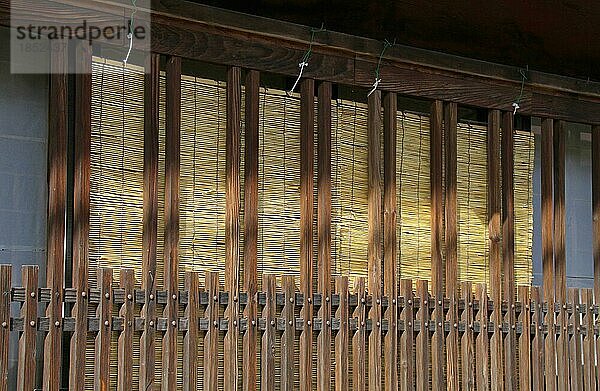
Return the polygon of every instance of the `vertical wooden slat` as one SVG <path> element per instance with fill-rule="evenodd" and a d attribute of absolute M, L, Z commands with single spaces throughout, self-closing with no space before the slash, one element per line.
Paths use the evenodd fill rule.
<path fill-rule="evenodd" d="M 152 53 L 147 57 L 146 70 L 144 85 L 144 180 L 143 199 L 142 288 L 145 292 L 144 303 L 141 310 L 141 317 L 145 318 L 144 327 L 140 340 L 140 354 L 139 391 L 146 391 L 152 388 L 154 384 L 155 358 L 155 315 L 156 310 L 155 291 L 157 235 L 158 200 L 157 189 L 158 167 L 159 94 L 160 55 Z"/>
<path fill-rule="evenodd" d="M 275 356 L 276 304 L 276 279 L 274 275 L 263 275 L 263 281 L 262 286 L 265 293 L 266 301 L 262 315 L 265 320 L 265 330 L 262 337 L 261 362 L 261 390 L 270 391 L 275 390 Z"/>
<path fill-rule="evenodd" d="M 17 390 L 33 391 L 35 387 L 36 365 L 36 348 L 37 330 L 38 324 L 37 320 L 38 302 L 38 278 L 39 266 L 22 266 L 22 279 L 25 296 L 25 300 L 22 304 L 21 309 L 21 316 L 23 320 L 23 331 L 19 338 L 18 366 L 17 379 Z"/>
<path fill-rule="evenodd" d="M 219 277 L 218 273 L 212 272 L 206 272 L 205 277 L 205 285 L 208 296 L 208 303 L 206 308 L 204 317 L 208 320 L 208 329 L 204 336 L 204 390 L 218 390 L 218 359 L 219 327 Z"/>
<path fill-rule="evenodd" d="M 225 243 L 226 253 L 225 276 L 225 290 L 229 292 L 229 302 L 225 311 L 225 315 L 228 320 L 228 327 L 224 343 L 224 390 L 229 391 L 238 390 L 238 325 L 239 310 L 238 303 L 240 252 L 240 136 L 241 114 L 241 69 L 237 67 L 230 67 L 227 74 L 227 116 L 226 139 L 226 192 Z"/>
<path fill-rule="evenodd" d="M 112 279 L 113 273 L 111 268 L 100 268 L 98 271 L 98 282 L 100 290 L 100 297 L 96 315 L 98 318 L 98 332 L 95 339 L 94 362 L 94 391 L 105 391 L 109 390 L 110 384 L 110 349 L 112 321 Z"/>
<path fill-rule="evenodd" d="M 178 268 L 179 228 L 179 189 L 180 167 L 180 134 L 181 112 L 181 69 L 182 61 L 180 57 L 170 57 L 167 62 L 166 71 L 166 116 L 165 159 L 165 244 L 164 259 L 165 281 L 164 286 L 167 292 L 167 303 L 164 310 L 164 316 L 168 321 L 167 329 L 163 337 L 162 350 L 162 389 L 167 390 L 175 389 L 177 384 L 178 350 L 177 338 L 178 300 Z"/>
<path fill-rule="evenodd" d="M 456 390 L 460 389 L 458 363 L 458 307 L 456 298 L 458 285 L 457 233 L 457 107 L 456 103 L 445 103 L 444 110 L 445 178 L 445 242 L 446 262 L 445 267 L 446 295 L 449 299 L 449 309 L 447 317 L 450 327 L 446 340 L 446 374 L 448 390 Z"/>
<path fill-rule="evenodd" d="M 331 110 L 332 88 L 330 82 L 321 82 L 318 87 L 318 210 L 318 271 L 318 288 L 322 296 L 321 306 L 319 310 L 319 316 L 322 320 L 322 327 L 317 338 L 317 391 L 329 391 L 331 387 L 331 303 L 330 299 L 331 291 Z"/>
<path fill-rule="evenodd" d="M 477 390 L 480 391 L 490 390 L 489 377 L 489 360 L 488 356 L 489 346 L 488 321 L 488 299 L 486 285 L 484 284 L 477 284 L 476 291 L 476 297 L 479 302 L 479 307 L 477 315 L 477 320 L 479 324 L 479 332 L 476 337 L 475 361 L 476 379 Z"/>
<path fill-rule="evenodd" d="M 0 267 L 0 346 L 0 391 L 8 391 L 9 351 L 10 321 L 11 287 L 11 277 L 12 269 L 11 265 L 2 264 Z"/>
<path fill-rule="evenodd" d="M 445 388 L 444 375 L 445 358 L 443 354 L 444 346 L 444 338 L 443 281 L 442 235 L 443 231 L 443 187 L 442 183 L 443 169 L 442 149 L 443 145 L 443 106 L 441 101 L 434 101 L 431 108 L 430 141 L 430 175 L 431 197 L 431 256 L 432 294 L 435 305 L 435 309 L 432 315 L 432 320 L 435 325 L 435 330 L 431 338 L 432 352 L 431 356 L 432 366 L 432 382 L 441 388 Z"/>
<path fill-rule="evenodd" d="M 256 301 L 257 283 L 257 253 L 258 231 L 258 158 L 259 138 L 258 134 L 259 116 L 259 86 L 260 76 L 259 72 L 250 70 L 246 73 L 245 88 L 245 127 L 244 146 L 245 150 L 244 196 L 244 288 L 248 296 L 248 300 L 244 310 L 247 321 L 247 327 L 243 337 L 243 391 L 255 391 L 257 382 L 256 347 L 256 328 L 252 324 L 252 320 L 256 321 L 257 305 Z"/>
<path fill-rule="evenodd" d="M 417 295 L 420 299 L 420 306 L 416 315 L 420 325 L 420 330 L 416 337 L 416 358 L 416 365 L 415 369 L 416 379 L 416 391 L 425 391 L 429 389 L 429 309 L 429 301 L 428 282 L 425 280 L 418 280 L 416 286 L 416 291 Z"/>
<path fill-rule="evenodd" d="M 532 390 L 541 390 L 544 386 L 544 335 L 542 323 L 543 323 L 543 318 L 541 296 L 539 287 L 531 287 L 531 306 L 533 311 L 532 324 L 535 332 L 532 343 L 532 363 Z"/>
<path fill-rule="evenodd" d="M 502 190 L 502 253 L 503 265 L 502 269 L 504 277 L 503 284 L 503 297 L 508 309 L 505 319 L 509 326 L 508 332 L 504 340 L 504 351 L 506 390 L 514 390 L 518 389 L 516 363 L 516 336 L 515 330 L 512 326 L 516 324 L 514 308 L 515 298 L 514 257 L 514 151 L 513 116 L 512 112 L 504 112 L 502 116 L 501 166 Z"/>
<path fill-rule="evenodd" d="M 592 289 L 582 289 L 582 303 L 585 309 L 585 313 L 583 317 L 583 325 L 585 328 L 585 333 L 583 339 L 583 372 L 584 390 L 596 391 L 595 355 L 594 319 L 592 310 L 593 306 L 593 296 Z"/>
<path fill-rule="evenodd" d="M 50 65 L 51 69 L 50 84 L 48 143 L 48 204 L 46 286 L 50 289 L 51 299 L 45 312 L 50 324 L 44 345 L 44 359 L 43 382 L 44 390 L 54 391 L 59 389 L 61 385 L 62 325 L 64 262 L 66 193 L 67 159 L 67 119 L 68 115 L 67 90 L 67 79 L 68 55 L 66 46 L 57 45 L 51 53 Z"/>
<path fill-rule="evenodd" d="M 199 386 L 197 382 L 198 368 L 198 337 L 199 333 L 198 320 L 199 294 L 199 280 L 197 272 L 187 271 L 185 277 L 185 284 L 188 295 L 188 302 L 185 311 L 185 316 L 188 322 L 188 326 L 183 339 L 183 391 L 193 391 L 197 390 Z"/>
<path fill-rule="evenodd" d="M 119 315 L 123 320 L 123 329 L 119 335 L 118 344 L 118 378 L 117 387 L 118 391 L 125 391 L 132 390 L 133 366 L 133 346 L 134 324 L 134 273 L 133 269 L 122 269 L 120 272 L 120 286 L 124 293 L 124 301 L 119 311 Z"/>
<path fill-rule="evenodd" d="M 77 292 L 76 302 L 72 310 L 72 316 L 75 320 L 75 328 L 71 338 L 70 352 L 69 385 L 70 389 L 79 391 L 84 389 L 85 384 L 85 348 L 87 336 L 88 290 L 89 227 L 90 213 L 90 167 L 91 145 L 91 106 L 92 84 L 91 68 L 92 56 L 91 46 L 86 42 L 78 41 L 76 49 L 75 104 L 74 154 L 73 219 L 72 286 Z"/>
<path fill-rule="evenodd" d="M 294 357 L 295 327 L 294 328 L 295 314 L 295 296 L 296 288 L 293 276 L 283 276 L 283 285 L 285 302 L 282 313 L 282 318 L 285 323 L 284 327 L 284 331 L 281 338 L 281 391 L 292 391 L 294 388 L 294 370 L 295 366 Z"/>
<path fill-rule="evenodd" d="M 313 201 L 314 147 L 314 79 L 303 79 L 301 83 L 301 118 L 300 141 L 300 264 L 300 290 L 304 297 L 304 304 L 301 311 L 304 326 L 300 336 L 300 391 L 312 391 L 312 320 L 313 306 L 312 302 L 313 284 Z"/>
<path fill-rule="evenodd" d="M 576 288 L 568 288 L 568 301 L 572 304 L 571 312 L 570 312 L 567 332 L 564 331 L 564 327 L 560 334 L 565 333 L 568 338 L 569 365 L 568 379 L 570 379 L 570 390 L 583 390 L 583 372 L 581 330 L 580 291 Z"/>
<path fill-rule="evenodd" d="M 594 274 L 594 301 L 595 305 L 600 305 L 600 125 L 592 126 L 592 150 L 591 154 L 592 160 L 592 214 L 593 230 L 592 234 L 593 250 Z M 597 359 L 600 359 L 600 338 L 595 337 L 596 345 L 596 351 Z M 597 389 L 600 390 L 600 364 L 597 368 Z"/>
<path fill-rule="evenodd" d="M 381 294 L 382 277 L 381 230 L 381 182 L 380 155 L 381 147 L 380 143 L 381 129 L 381 91 L 375 91 L 368 97 L 368 185 L 368 227 L 369 232 L 368 251 L 368 287 L 369 293 L 372 297 L 372 306 L 369 312 L 369 318 L 372 322 L 372 327 L 369 336 L 369 391 L 381 391 L 381 385 Z"/>
<path fill-rule="evenodd" d="M 496 110 L 489 110 L 488 116 L 487 154 L 488 158 L 487 168 L 488 172 L 488 188 L 487 192 L 488 214 L 488 229 L 490 253 L 490 296 L 495 307 L 492 313 L 492 319 L 495 326 L 490 340 L 491 356 L 491 389 L 500 391 L 504 389 L 503 366 L 503 343 L 502 332 L 497 328 L 502 321 L 501 305 L 502 301 L 502 261 L 500 256 L 501 246 L 500 242 L 501 232 L 501 214 L 500 153 L 500 112 Z"/>
<path fill-rule="evenodd" d="M 461 321 L 464 325 L 464 331 L 461 340 L 461 353 L 462 375 L 462 390 L 475 390 L 475 373 L 474 364 L 475 356 L 474 352 L 473 315 L 473 303 L 472 282 L 463 282 L 461 291 L 464 303 L 464 308 L 462 312 Z"/>
<path fill-rule="evenodd" d="M 349 335 L 349 310 L 348 301 L 349 291 L 348 276 L 335 277 L 336 291 L 339 296 L 339 305 L 335 315 L 340 321 L 339 329 L 335 337 L 335 391 L 349 391 L 349 374 L 348 357 Z"/>
<path fill-rule="evenodd" d="M 354 292 L 358 298 L 358 304 L 354 311 L 353 316 L 357 321 L 357 329 L 352 338 L 352 362 L 353 366 L 352 373 L 353 379 L 352 386 L 352 390 L 357 391 L 366 391 L 366 379 L 365 375 L 367 370 L 366 365 L 366 307 L 365 303 L 366 297 L 366 290 L 365 279 L 362 277 L 358 277 L 356 281 Z"/>
<path fill-rule="evenodd" d="M 401 318 L 404 324 L 404 332 L 401 334 L 399 347 L 400 351 L 400 390 L 414 390 L 414 375 L 415 365 L 413 361 L 414 357 L 413 353 L 414 333 L 414 312 L 413 299 L 412 280 L 406 279 L 401 279 L 401 293 L 404 298 L 404 307 L 401 314 Z M 393 365 L 393 371 L 396 372 L 396 362 L 390 363 L 386 360 L 386 367 Z M 388 329 L 388 333 L 392 332 L 396 334 L 397 328 Z M 421 332 L 423 331 L 424 325 L 421 323 Z"/>
<path fill-rule="evenodd" d="M 395 301 L 397 296 L 397 259 L 398 243 L 396 235 L 397 216 L 396 183 L 396 174 L 397 100 L 396 94 L 388 92 L 384 96 L 383 102 L 384 108 L 384 217 L 384 231 L 383 235 L 384 245 L 384 293 L 388 298 L 389 304 L 385 312 L 385 317 L 388 323 L 388 330 L 384 338 L 385 389 L 389 391 L 398 389 L 397 356 L 397 339 L 398 333 L 397 328 L 398 308 Z M 412 362 L 412 352 L 410 358 Z"/>
<path fill-rule="evenodd" d="M 529 286 L 520 286 L 518 289 L 518 299 L 521 305 L 521 311 L 519 317 L 519 322 L 522 326 L 522 331 L 519 337 L 519 363 L 518 367 L 519 375 L 519 389 L 526 390 L 531 388 L 531 316 L 531 306 L 529 290 Z"/>
<path fill-rule="evenodd" d="M 556 380 L 555 345 L 556 345 L 554 323 L 555 325 L 554 300 L 553 232 L 553 119 L 542 119 L 541 174 L 541 195 L 542 205 L 541 204 L 542 239 L 543 284 L 544 300 L 548 305 L 548 311 L 545 318 L 545 322 L 548 327 L 548 331 L 545 340 L 545 379 L 546 387 L 550 389 L 555 389 L 557 385 Z"/>

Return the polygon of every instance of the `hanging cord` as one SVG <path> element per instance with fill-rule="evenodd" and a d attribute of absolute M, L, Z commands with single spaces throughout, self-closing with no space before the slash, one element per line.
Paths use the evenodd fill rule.
<path fill-rule="evenodd" d="M 129 41 L 129 46 L 127 54 L 124 60 L 123 61 L 126 66 L 131 53 L 133 44 L 133 33 L 134 19 L 135 15 L 137 12 L 137 0 L 131 0 L 132 6 L 133 6 L 130 17 L 129 24 L 128 28 L 129 26 L 127 37 Z"/>
<path fill-rule="evenodd" d="M 312 54 L 312 50 L 314 39 L 316 33 L 325 31 L 324 24 L 323 22 L 319 29 L 311 28 L 310 33 L 311 31 L 311 37 L 309 47 L 302 57 L 301 61 L 298 65 L 300 69 L 299 73 L 295 82 L 291 89 L 286 95 L 293 93 L 298 83 L 302 76 L 304 68 L 308 66 L 308 62 Z"/>
<path fill-rule="evenodd" d="M 527 77 L 525 72 L 528 71 L 528 65 L 526 70 L 520 69 L 519 72 L 521 75 L 521 83 L 520 92 L 518 96 L 514 102 L 512 104 L 513 109 L 514 107 L 513 114 L 514 116 L 519 108 L 520 110 L 520 105 L 523 95 L 525 81 L 527 80 Z"/>
<path fill-rule="evenodd" d="M 372 88 L 367 95 L 368 98 L 376 89 L 377 89 L 380 82 L 381 82 L 380 73 L 380 69 L 382 58 L 386 50 L 396 44 L 396 40 L 395 39 L 393 43 L 390 43 L 386 38 L 384 41 L 384 45 L 381 52 L 380 53 L 379 57 L 378 64 L 375 71 L 375 80 L 372 86 Z"/>

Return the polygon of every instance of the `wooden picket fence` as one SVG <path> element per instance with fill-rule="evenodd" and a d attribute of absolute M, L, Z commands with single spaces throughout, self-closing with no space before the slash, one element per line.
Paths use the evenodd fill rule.
<path fill-rule="evenodd" d="M 163 345 L 162 356 L 175 358 L 175 365 L 167 366 L 183 379 L 183 390 L 218 390 L 221 383 L 245 389 L 282 390 L 300 389 L 371 390 L 390 389 L 419 390 L 452 388 L 468 390 L 507 389 L 553 389 L 600 390 L 596 354 L 600 349 L 597 323 L 599 314 L 590 289 L 569 289 L 567 303 L 548 304 L 540 300 L 540 287 L 520 286 L 515 304 L 498 306 L 489 298 L 485 285 L 462 282 L 459 296 L 438 298 L 430 296 L 427 280 L 401 280 L 398 298 L 384 296 L 376 300 L 366 291 L 365 279 L 359 277 L 354 288 L 350 289 L 347 277 L 334 277 L 335 289 L 328 297 L 317 292 L 306 298 L 297 290 L 293 276 L 282 276 L 279 286 L 275 275 L 263 275 L 262 290 L 252 297 L 243 292 L 233 294 L 221 290 L 218 273 L 207 272 L 201 285 L 197 272 L 186 272 L 185 290 L 171 294 L 165 291 L 145 292 L 138 287 L 131 270 L 121 270 L 119 285 L 114 285 L 112 269 L 98 269 L 98 287 L 80 292 L 68 288 L 53 295 L 50 289 L 38 286 L 38 266 L 22 267 L 22 286 L 11 286 L 11 265 L 0 265 L 0 374 L 0 389 L 7 389 L 9 337 L 11 332 L 19 334 L 17 379 L 19 390 L 35 390 L 36 351 L 45 347 L 36 344 L 39 335 L 49 336 L 52 328 L 67 336 L 77 328 L 75 318 L 38 316 L 38 311 L 47 307 L 54 296 L 62 301 L 64 314 L 74 304 L 87 301 L 90 311 L 84 325 L 87 336 L 95 340 L 94 356 L 85 356 L 88 365 L 93 364 L 95 389 L 107 389 L 115 367 L 110 352 L 116 348 L 119 357 L 116 367 L 117 389 L 132 389 L 133 373 L 142 373 L 134 364 L 133 350 L 134 338 L 140 338 L 140 346 L 144 351 L 161 349 L 153 343 L 142 347 L 143 341 L 155 341 L 140 336 L 147 323 L 159 337 L 171 332 L 183 337 L 183 344 Z M 183 311 L 173 317 L 144 318 L 145 297 L 155 302 L 157 314 L 173 299 Z M 226 371 L 217 358 L 220 351 L 235 364 Z M 44 360 L 61 360 L 60 352 L 43 351 Z M 228 335 L 235 337 L 235 349 L 218 345 L 228 344 Z M 19 313 L 11 314 L 11 302 L 21 304 Z M 70 349 L 85 353 L 86 344 L 75 345 Z M 301 360 L 306 360 L 308 373 L 299 372 Z M 500 311 L 502 323 L 494 323 L 496 311 Z M 252 306 L 257 316 L 249 318 L 246 314 Z M 236 309 L 231 318 L 222 317 L 232 308 Z M 303 351 L 302 341 L 308 334 L 309 342 Z M 202 384 L 198 384 L 198 370 L 203 371 Z M 203 339 L 204 351 L 198 351 L 199 339 Z M 169 375 L 163 364 L 163 379 Z M 459 317 L 450 322 L 452 312 Z M 294 350 L 300 344 L 300 357 Z"/>

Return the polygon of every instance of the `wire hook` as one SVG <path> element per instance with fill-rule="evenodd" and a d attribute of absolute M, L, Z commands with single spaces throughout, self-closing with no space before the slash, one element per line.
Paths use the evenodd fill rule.
<path fill-rule="evenodd" d="M 526 71 L 528 71 L 528 66 L 526 66 L 526 70 L 520 69 L 519 68 L 519 72 L 521 76 L 521 84 L 519 96 L 516 99 L 512 104 L 513 109 L 514 107 L 513 114 L 514 116 L 519 108 L 520 110 L 520 105 L 523 95 L 525 80 L 527 80 Z"/>
<path fill-rule="evenodd" d="M 298 65 L 300 69 L 299 73 L 296 80 L 291 89 L 287 94 L 288 96 L 293 93 L 302 76 L 304 68 L 310 64 L 308 62 L 312 54 L 312 49 L 314 41 L 315 35 L 316 33 L 325 31 L 324 24 L 323 22 L 319 29 L 313 28 L 310 29 L 311 35 L 310 43 L 308 49 L 304 54 L 301 61 Z"/>
<path fill-rule="evenodd" d="M 384 41 L 384 45 L 381 52 L 380 53 L 379 57 L 378 64 L 375 71 L 375 79 L 371 90 L 368 92 L 367 97 L 368 97 L 377 89 L 380 82 L 381 82 L 380 73 L 380 69 L 382 58 L 385 52 L 388 48 L 393 46 L 396 44 L 396 40 L 394 39 L 393 43 L 390 43 L 386 38 Z"/>
<path fill-rule="evenodd" d="M 124 60 L 123 61 L 125 66 L 126 66 L 132 50 L 133 42 L 133 33 L 134 17 L 137 12 L 137 0 L 131 0 L 133 7 L 130 17 L 129 26 L 129 30 L 127 36 L 129 40 L 129 46 L 127 54 Z"/>

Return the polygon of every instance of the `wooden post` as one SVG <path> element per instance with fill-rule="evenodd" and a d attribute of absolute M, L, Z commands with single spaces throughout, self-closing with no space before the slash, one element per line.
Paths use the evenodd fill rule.
<path fill-rule="evenodd" d="M 261 368 L 261 390 L 268 391 L 275 391 L 275 359 L 276 307 L 276 280 L 274 275 L 263 275 L 263 288 L 266 298 L 266 303 L 263 309 L 263 317 L 265 320 L 265 330 L 262 337 L 262 342 L 261 357 L 262 361 Z"/>
<path fill-rule="evenodd" d="M 372 297 L 372 306 L 369 312 L 369 318 L 372 322 L 372 327 L 369 336 L 369 391 L 381 391 L 381 292 L 382 279 L 381 228 L 381 198 L 380 157 L 381 147 L 380 143 L 381 129 L 381 92 L 376 90 L 368 97 L 368 173 L 368 215 L 369 231 L 368 254 L 368 281 L 369 293 Z"/>
<path fill-rule="evenodd" d="M 352 387 L 353 391 L 367 391 L 365 375 L 367 369 L 366 364 L 366 288 L 364 277 L 359 277 L 356 281 L 354 292 L 357 295 L 358 303 L 354 311 L 353 316 L 357 321 L 357 329 L 352 338 L 352 362 L 353 366 L 352 373 L 353 378 Z"/>
<path fill-rule="evenodd" d="M 66 196 L 67 154 L 68 98 L 67 85 L 68 51 L 65 46 L 51 51 L 50 68 L 51 66 L 50 86 L 48 145 L 48 201 L 46 285 L 50 290 L 51 300 L 48 305 L 46 311 L 50 326 L 45 339 L 44 352 L 43 389 L 50 391 L 59 391 L 61 384 L 60 369 L 62 361 L 62 347 L 63 287 L 65 261 L 64 256 L 65 230 Z"/>
<path fill-rule="evenodd" d="M 457 104 L 449 102 L 445 104 L 444 110 L 445 172 L 445 240 L 446 262 L 445 268 L 446 294 L 450 301 L 449 305 L 448 318 L 450 329 L 446 341 L 446 348 L 447 390 L 456 390 L 460 389 L 458 362 L 458 303 L 456 299 L 458 283 L 457 238 L 458 234 L 457 219 Z"/>
<path fill-rule="evenodd" d="M 416 315 L 420 325 L 420 330 L 416 337 L 416 365 L 415 369 L 416 375 L 416 391 L 425 391 L 429 390 L 429 368 L 430 364 L 429 343 L 429 301 L 428 282 L 425 280 L 418 280 L 416 286 L 417 294 L 420 299 L 420 305 Z"/>
<path fill-rule="evenodd" d="M 39 266 L 22 266 L 22 277 L 25 299 L 21 307 L 21 316 L 23 320 L 23 331 L 20 336 L 19 341 L 17 384 L 17 390 L 35 390 L 36 362 L 36 345 L 38 321 L 37 317 L 38 313 L 38 280 Z M 82 350 L 86 351 L 83 346 Z"/>
<path fill-rule="evenodd" d="M 464 308 L 462 312 L 461 322 L 464 324 L 464 331 L 461 340 L 461 352 L 462 374 L 462 389 L 467 391 L 475 389 L 475 365 L 474 342 L 474 335 L 473 326 L 474 322 L 473 311 L 473 301 L 472 282 L 463 282 L 461 290 L 464 304 Z"/>
<path fill-rule="evenodd" d="M 98 283 L 100 290 L 100 301 L 97 307 L 96 315 L 98 319 L 98 332 L 95 338 L 94 363 L 94 391 L 108 391 L 110 387 L 110 349 L 112 322 L 112 280 L 113 274 L 112 269 L 106 268 L 100 268 L 98 271 Z"/>
<path fill-rule="evenodd" d="M 197 272 L 187 271 L 185 277 L 185 284 L 188 295 L 188 302 L 185 311 L 185 316 L 187 319 L 188 327 L 183 340 L 183 391 L 193 391 L 197 390 L 199 386 L 197 381 L 198 369 L 198 337 L 199 333 L 198 320 L 199 294 L 199 280 Z"/>
<path fill-rule="evenodd" d="M 509 326 L 508 332 L 504 340 L 504 353 L 506 390 L 514 390 L 518 388 L 516 381 L 517 377 L 515 345 L 516 341 L 515 331 L 512 327 L 516 322 L 514 309 L 515 297 L 514 260 L 514 150 L 513 117 L 512 112 L 504 112 L 502 116 L 501 168 L 502 186 L 502 251 L 504 280 L 503 285 L 503 296 L 508 309 L 505 319 Z"/>
<path fill-rule="evenodd" d="M 145 319 L 144 326 L 140 340 L 140 354 L 139 391 L 146 391 L 152 388 L 154 384 L 155 356 L 155 315 L 156 308 L 155 291 L 157 236 L 158 198 L 157 189 L 158 165 L 159 91 L 160 56 L 154 53 L 149 55 L 146 65 L 146 71 L 144 85 L 144 178 L 143 201 L 142 287 L 145 292 L 144 303 L 141 310 L 141 317 Z"/>
<path fill-rule="evenodd" d="M 88 265 L 89 251 L 90 189 L 91 125 L 92 68 L 91 70 L 92 54 L 91 46 L 85 42 L 79 41 L 76 47 L 76 60 L 77 73 L 75 77 L 75 104 L 74 157 L 73 215 L 72 287 L 78 292 L 75 304 L 72 310 L 72 316 L 75 321 L 75 328 L 71 337 L 70 354 L 69 382 L 71 390 L 82 391 L 85 386 L 85 349 L 87 337 L 88 294 Z"/>
<path fill-rule="evenodd" d="M 11 291 L 11 277 L 12 269 L 11 265 L 2 264 L 0 267 L 0 391 L 8 391 L 9 352 L 10 320 Z"/>
<path fill-rule="evenodd" d="M 301 83 L 301 118 L 300 141 L 300 236 L 300 289 L 304 297 L 304 304 L 301 311 L 304 326 L 300 338 L 300 391 L 312 391 L 312 320 L 313 306 L 312 302 L 313 286 L 313 184 L 314 162 L 314 79 L 303 79 Z"/>
<path fill-rule="evenodd" d="M 531 381 L 531 326 L 531 313 L 532 315 L 531 306 L 530 295 L 528 286 L 520 286 L 518 290 L 518 299 L 521 305 L 521 311 L 519 317 L 519 321 L 522 326 L 522 331 L 519 337 L 519 356 L 520 358 L 518 367 L 519 373 L 519 389 L 524 390 L 532 388 Z"/>
<path fill-rule="evenodd" d="M 442 183 L 443 167 L 442 151 L 443 145 L 443 106 L 441 101 L 434 101 L 431 108 L 430 141 L 430 175 L 431 197 L 431 251 L 432 295 L 435 302 L 435 308 L 432 316 L 435 326 L 435 330 L 431 338 L 432 350 L 431 358 L 432 362 L 432 382 L 441 388 L 445 388 L 444 375 L 444 366 L 445 360 L 443 355 L 444 347 L 444 320 L 443 299 L 444 295 L 443 288 L 443 260 L 442 256 L 443 208 L 443 187 Z"/>
<path fill-rule="evenodd" d="M 585 312 L 583 318 L 583 324 L 585 328 L 585 333 L 583 339 L 583 349 L 584 353 L 583 358 L 583 365 L 584 387 L 585 390 L 596 390 L 596 380 L 595 363 L 596 359 L 595 350 L 594 320 L 593 307 L 593 293 L 592 289 L 582 289 L 582 303 L 585 309 Z"/>
<path fill-rule="evenodd" d="M 350 315 L 348 301 L 349 293 L 348 276 L 335 277 L 336 287 L 336 291 L 340 298 L 336 316 L 340 321 L 340 326 L 335 338 L 335 391 L 349 391 L 349 375 L 348 356 L 349 334 L 349 319 Z"/>
<path fill-rule="evenodd" d="M 491 353 L 491 389 L 501 391 L 504 385 L 503 370 L 503 357 L 502 332 L 497 328 L 502 322 L 502 313 L 501 309 L 502 299 L 501 289 L 502 285 L 502 262 L 500 256 L 500 237 L 501 233 L 500 198 L 500 112 L 496 110 L 489 110 L 488 117 L 487 156 L 488 160 L 488 194 L 487 198 L 488 208 L 488 228 L 490 251 L 490 294 L 494 307 L 492 317 L 494 328 L 490 343 Z"/>
<path fill-rule="evenodd" d="M 118 343 L 118 378 L 117 387 L 118 391 L 125 391 L 132 390 L 133 376 L 133 350 L 134 320 L 134 287 L 135 289 L 134 273 L 133 269 L 122 269 L 120 272 L 120 286 L 124 293 L 124 301 L 119 311 L 119 315 L 123 320 L 123 329 L 119 336 Z"/>
<path fill-rule="evenodd" d="M 241 71 L 239 67 L 230 67 L 227 76 L 227 118 L 226 141 L 226 197 L 225 240 L 226 254 L 225 277 L 225 289 L 229 294 L 229 302 L 227 306 L 225 315 L 228 320 L 228 329 L 225 335 L 224 348 L 224 390 L 229 391 L 238 391 L 238 322 L 239 314 L 238 309 L 240 254 L 240 139 L 241 109 Z"/>
<path fill-rule="evenodd" d="M 318 289 L 322 296 L 321 305 L 319 311 L 319 316 L 322 321 L 322 326 L 317 339 L 317 391 L 330 391 L 331 387 L 331 279 L 331 110 L 332 88 L 330 82 L 321 82 L 318 87 L 318 187 L 317 191 L 318 199 L 318 261 L 319 265 L 318 282 Z"/>
<path fill-rule="evenodd" d="M 531 307 L 533 311 L 532 318 L 532 325 L 535 329 L 535 332 L 532 343 L 532 390 L 540 390 L 544 388 L 544 344 L 543 317 L 541 296 L 539 287 L 531 287 Z"/>
<path fill-rule="evenodd" d="M 214 272 L 206 272 L 205 277 L 205 285 L 208 296 L 208 303 L 206 308 L 204 317 L 208 320 L 208 329 L 204 336 L 204 390 L 218 390 L 218 359 L 219 327 L 219 274 Z"/>
<path fill-rule="evenodd" d="M 383 236 L 384 244 L 384 295 L 388 297 L 388 306 L 385 312 L 385 317 L 388 323 L 388 331 L 384 336 L 385 385 L 385 389 L 389 391 L 398 389 L 397 361 L 398 357 L 397 346 L 397 323 L 398 313 L 396 301 L 397 294 L 398 248 L 398 241 L 396 235 L 397 216 L 396 183 L 396 169 L 397 97 L 395 93 L 385 93 L 383 102 L 384 108 L 384 232 Z M 412 334 L 410 339 L 412 348 Z M 411 371 L 414 366 L 409 366 Z M 412 284 L 410 290 L 412 294 Z"/>
<path fill-rule="evenodd" d="M 282 318 L 285 323 L 283 333 L 281 339 L 281 391 L 292 391 L 294 388 L 294 367 L 295 369 L 294 356 L 295 328 L 295 298 L 296 288 L 293 276 L 283 276 L 283 285 L 285 302 L 282 313 Z"/>
<path fill-rule="evenodd" d="M 554 289 L 553 242 L 553 119 L 542 119 L 541 174 L 541 195 L 542 243 L 543 283 L 544 300 L 548 306 L 548 310 L 545 320 L 548 330 L 545 341 L 545 381 L 547 389 L 556 389 L 555 336 Z"/>
<path fill-rule="evenodd" d="M 568 344 L 568 349 L 564 354 L 568 351 L 569 353 L 568 366 L 569 368 L 567 380 L 570 380 L 570 390 L 583 390 L 583 373 L 582 350 L 581 329 L 580 290 L 575 288 L 568 288 L 568 299 L 572 307 L 569 316 L 569 320 L 567 330 L 563 327 L 560 334 L 565 334 Z M 567 390 L 569 389 L 567 383 Z"/>
<path fill-rule="evenodd" d="M 243 281 L 245 290 L 248 296 L 244 314 L 247 320 L 247 327 L 243 337 L 243 391 L 255 391 L 257 382 L 256 345 L 256 327 L 252 326 L 252 320 L 256 323 L 257 305 L 256 301 L 257 283 L 257 254 L 258 232 L 258 163 L 259 141 L 258 129 L 259 125 L 259 86 L 260 76 L 259 72 L 250 70 L 246 73 L 245 88 L 245 156 L 244 195 L 244 276 Z"/>
<path fill-rule="evenodd" d="M 414 313 L 412 279 L 401 279 L 401 293 L 404 298 L 404 307 L 401 314 L 401 317 L 404 324 L 404 331 L 401 336 L 399 345 L 400 353 L 400 389 L 405 390 L 414 390 L 414 385 L 415 365 L 413 361 L 414 357 L 413 353 L 414 331 Z M 395 361 L 391 362 L 386 361 L 386 370 L 397 372 L 397 366 Z M 397 334 L 397 327 L 391 328 L 388 325 L 388 334 L 391 333 Z M 421 332 L 423 332 L 424 325 L 421 325 Z"/>
<path fill-rule="evenodd" d="M 478 391 L 485 391 L 490 389 L 489 368 L 489 359 L 488 353 L 489 349 L 488 310 L 488 298 L 486 286 L 485 284 L 477 284 L 476 291 L 476 296 L 479 302 L 479 307 L 477 315 L 477 320 L 479 324 L 479 332 L 476 338 L 475 359 L 476 381 Z"/>
<path fill-rule="evenodd" d="M 168 322 L 166 331 L 163 337 L 162 352 L 162 381 L 163 389 L 168 390 L 175 389 L 177 384 L 178 348 L 177 340 L 178 330 L 178 284 L 179 208 L 180 151 L 181 96 L 181 57 L 170 57 L 167 62 L 166 79 L 166 100 L 165 195 L 165 242 L 164 259 L 165 281 L 164 286 L 167 293 L 167 303 L 164 310 L 164 316 Z"/>

